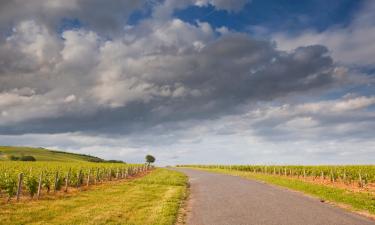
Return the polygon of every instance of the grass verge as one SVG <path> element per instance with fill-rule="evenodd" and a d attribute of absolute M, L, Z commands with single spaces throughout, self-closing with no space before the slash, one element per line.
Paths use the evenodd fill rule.
<path fill-rule="evenodd" d="M 338 188 L 325 186 L 326 185 L 308 183 L 301 180 L 283 177 L 249 172 L 237 171 L 222 169 L 203 169 L 199 168 L 199 170 L 203 170 L 208 171 L 221 173 L 238 176 L 251 179 L 259 180 L 271 184 L 302 192 L 309 195 L 316 197 L 334 204 L 343 208 L 349 209 L 360 213 L 374 219 L 375 217 L 375 196 L 369 193 L 364 193 L 354 192 Z"/>
<path fill-rule="evenodd" d="M 0 224 L 97 224 L 115 224 L 138 225 L 171 225 L 175 224 L 181 202 L 185 197 L 186 193 L 187 177 L 180 172 L 163 169 L 157 169 L 144 177 L 128 181 L 121 182 L 114 184 L 105 184 L 87 191 L 78 193 L 72 196 L 52 199 L 11 204 L 0 205 Z"/>

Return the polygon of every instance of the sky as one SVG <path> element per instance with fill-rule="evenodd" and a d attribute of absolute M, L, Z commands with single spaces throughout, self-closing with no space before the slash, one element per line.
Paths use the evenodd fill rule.
<path fill-rule="evenodd" d="M 146 154 L 153 154 L 160 165 L 211 163 L 230 164 L 375 164 L 375 1 L 369 0 L 166 0 L 115 0 L 111 1 L 93 0 L 2 0 L 0 4 L 0 145 L 32 146 L 63 150 L 130 162 L 142 162 Z"/>

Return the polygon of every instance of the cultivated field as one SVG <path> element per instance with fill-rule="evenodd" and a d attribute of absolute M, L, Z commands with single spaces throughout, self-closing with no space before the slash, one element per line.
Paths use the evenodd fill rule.
<path fill-rule="evenodd" d="M 231 215 L 238 213 L 244 213 L 242 217 L 234 217 L 239 221 L 250 219 L 267 220 L 269 217 L 262 212 L 272 209 L 276 214 L 289 211 L 289 218 L 294 217 L 293 222 L 301 220 L 300 213 L 305 213 L 314 207 L 314 213 L 321 216 L 324 211 L 325 218 L 337 221 L 344 216 L 344 221 L 352 221 L 358 224 L 369 221 L 363 218 L 357 218 L 349 213 L 341 212 L 326 208 L 326 212 L 320 202 L 309 202 L 305 195 L 297 197 L 291 192 L 284 192 L 271 186 L 244 179 L 222 175 L 228 174 L 292 189 L 317 197 L 323 202 L 329 202 L 366 215 L 375 219 L 375 165 L 325 166 L 273 166 L 251 165 L 180 165 L 194 170 L 181 169 L 181 172 L 153 167 L 149 164 L 129 164 L 118 161 L 107 161 L 93 156 L 76 154 L 37 148 L 17 147 L 1 147 L 0 176 L 0 225 L 5 224 L 118 224 L 145 225 L 149 224 L 174 225 L 178 219 L 185 220 L 180 208 L 187 195 L 188 178 L 182 172 L 192 177 L 190 198 L 194 204 L 186 203 L 187 207 L 191 207 L 193 214 L 187 213 L 188 223 L 193 224 L 199 220 L 220 221 L 223 225 L 232 220 Z M 292 204 L 300 205 L 297 211 L 286 203 L 283 209 L 262 203 L 265 199 L 269 202 L 275 201 L 275 206 L 284 202 L 283 198 L 294 199 Z M 223 199 L 234 204 L 233 208 L 221 207 Z M 31 162 L 21 161 L 31 155 L 36 161 Z M 250 214 L 245 210 L 254 206 L 257 210 Z M 270 216 L 276 221 L 282 221 L 287 218 Z M 210 171 L 215 173 L 193 173 L 198 170 Z M 226 213 L 228 214 L 223 221 L 220 217 Z M 211 213 L 212 209 L 219 210 L 219 213 Z M 237 192 L 243 197 L 236 197 Z"/>
<path fill-rule="evenodd" d="M 137 225 L 150 224 L 171 225 L 175 223 L 180 205 L 186 194 L 187 177 L 181 173 L 169 170 L 155 168 L 149 164 L 129 164 L 118 161 L 107 161 L 97 157 L 38 148 L 18 147 L 0 147 L 0 224 L 113 224 L 128 224 Z M 37 161 L 21 161 L 30 156 Z"/>
<path fill-rule="evenodd" d="M 13 197 L 17 202 L 22 198 L 39 198 L 43 195 L 47 195 L 53 192 L 55 193 L 59 191 L 67 192 L 71 189 L 76 189 L 109 181 L 116 180 L 125 179 L 132 176 L 137 176 L 138 174 L 147 172 L 151 167 L 143 165 L 134 165 L 115 163 L 97 163 L 83 162 L 79 163 L 73 162 L 16 162 L 10 161 L 0 163 L 0 196 L 7 199 L 8 203 Z"/>
<path fill-rule="evenodd" d="M 74 191 L 64 195 L 55 194 L 40 200 L 33 200 L 23 201 L 19 203 L 4 203 L 0 204 L 0 224 L 8 225 L 13 224 L 102 224 L 155 225 L 174 225 L 176 220 L 181 201 L 185 198 L 187 178 L 181 173 L 164 169 L 155 169 L 140 177 L 124 180 L 105 182 L 102 184 L 93 186 L 85 191 Z"/>

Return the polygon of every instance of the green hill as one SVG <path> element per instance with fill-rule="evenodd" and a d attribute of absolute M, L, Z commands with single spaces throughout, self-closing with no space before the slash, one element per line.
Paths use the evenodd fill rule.
<path fill-rule="evenodd" d="M 50 161 L 73 162 L 78 162 L 87 161 L 100 162 L 105 160 L 96 157 L 82 154 L 78 154 L 60 151 L 51 150 L 43 148 L 22 147 L 4 146 L 0 146 L 0 161 L 6 161 L 10 160 L 10 156 L 20 157 L 23 156 L 32 156 L 38 161 Z"/>

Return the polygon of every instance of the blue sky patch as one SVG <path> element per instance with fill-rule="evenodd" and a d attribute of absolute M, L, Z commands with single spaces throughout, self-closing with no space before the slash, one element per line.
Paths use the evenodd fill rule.
<path fill-rule="evenodd" d="M 305 1 L 289 0 L 275 1 L 277 0 L 255 0 L 245 6 L 244 9 L 237 13 L 230 12 L 222 10 L 217 10 L 212 6 L 201 7 L 195 6 L 191 6 L 185 9 L 177 10 L 174 15 L 184 21 L 194 24 L 197 20 L 207 22 L 216 27 L 225 26 L 233 30 L 241 31 L 245 31 L 252 26 L 262 26 L 274 32 L 282 31 L 297 32 L 301 30 L 310 29 L 321 31 L 333 26 L 345 26 L 352 20 L 352 15 L 361 5 L 363 1 L 347 0 L 335 0 L 331 1 L 321 0 L 309 0 Z"/>

